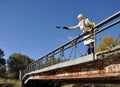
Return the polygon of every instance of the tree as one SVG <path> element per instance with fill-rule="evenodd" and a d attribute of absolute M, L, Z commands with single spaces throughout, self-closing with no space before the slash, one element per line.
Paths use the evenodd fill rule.
<path fill-rule="evenodd" d="M 6 62 L 4 58 L 0 58 L 0 68 L 1 66 L 6 64 Z"/>
<path fill-rule="evenodd" d="M 33 60 L 28 57 L 28 56 L 20 54 L 21 53 L 15 53 L 11 55 L 8 60 L 8 65 L 9 77 L 16 79 L 20 78 L 19 77 L 19 72 L 20 70 L 24 70 L 28 64 L 32 62 Z"/>
<path fill-rule="evenodd" d="M 0 58 L 4 56 L 4 53 L 2 49 L 0 49 Z"/>
<path fill-rule="evenodd" d="M 4 52 L 1 48 L 0 50 L 0 77 L 5 78 L 6 74 L 5 75 L 6 71 L 6 60 L 3 58 L 2 57 L 4 56 Z"/>
<path fill-rule="evenodd" d="M 105 35 L 101 40 L 101 43 L 99 44 L 97 48 L 97 52 L 106 50 L 116 46 L 119 44 L 120 44 L 120 43 L 110 36 L 109 35 Z"/>
<path fill-rule="evenodd" d="M 0 77 L 2 78 L 6 78 L 7 77 L 6 70 L 6 66 L 4 65 L 3 64 L 0 68 Z"/>

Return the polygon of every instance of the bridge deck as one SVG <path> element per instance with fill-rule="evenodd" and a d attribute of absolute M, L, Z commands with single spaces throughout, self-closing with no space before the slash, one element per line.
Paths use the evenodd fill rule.
<path fill-rule="evenodd" d="M 90 55 L 89 55 L 81 57 L 71 60 L 57 64 L 51 66 L 38 70 L 28 73 L 27 75 L 31 74 L 42 73 L 40 72 L 45 72 L 57 69 L 68 67 L 77 65 L 82 63 L 86 63 L 94 60 L 93 58 L 93 54 L 92 54 Z"/>

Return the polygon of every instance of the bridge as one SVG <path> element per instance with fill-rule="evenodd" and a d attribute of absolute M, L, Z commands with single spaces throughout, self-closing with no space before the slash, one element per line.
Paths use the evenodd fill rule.
<path fill-rule="evenodd" d="M 119 25 L 120 21 L 120 11 L 119 11 L 101 22 L 94 27 L 94 31 L 92 32 L 88 32 L 80 35 L 76 37 L 64 44 L 54 50 L 42 57 L 28 65 L 25 70 L 21 71 L 20 73 L 21 87 L 61 87 L 61 85 L 66 84 L 76 83 L 76 84 L 80 83 L 78 84 L 80 85 L 75 87 L 83 87 L 83 84 L 88 83 L 107 83 L 120 84 L 120 45 L 114 46 L 108 46 L 108 49 L 104 51 L 98 52 L 95 51 L 93 54 L 89 54 L 89 55 L 81 53 L 81 50 L 86 49 L 84 48 L 86 47 L 82 46 L 83 43 L 82 42 L 88 38 L 83 38 L 86 34 L 91 33 L 94 38 L 95 42 L 94 45 L 95 49 L 97 45 L 97 36 L 101 33 L 107 30 Z M 84 47 L 79 50 L 78 48 L 80 47 Z M 82 86 L 80 86 L 81 83 Z M 119 38 L 118 36 L 118 38 L 117 41 Z"/>

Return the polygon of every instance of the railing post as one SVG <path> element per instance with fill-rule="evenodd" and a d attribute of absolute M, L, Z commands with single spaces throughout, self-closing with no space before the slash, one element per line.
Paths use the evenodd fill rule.
<path fill-rule="evenodd" d="M 75 39 L 74 46 L 74 60 L 76 57 L 76 48 L 77 46 L 76 41 Z"/>
<path fill-rule="evenodd" d="M 64 47 L 61 47 L 60 50 L 60 62 L 66 61 L 65 60 L 64 58 L 63 60 L 64 54 Z"/>
<path fill-rule="evenodd" d="M 19 73 L 19 77 L 20 83 L 20 87 L 23 87 L 23 83 L 22 80 L 23 74 L 24 74 L 22 70 L 20 70 Z"/>
<path fill-rule="evenodd" d="M 53 66 L 55 63 L 54 53 L 55 52 L 51 53 L 52 63 Z"/>
<path fill-rule="evenodd" d="M 45 62 L 45 67 L 48 67 L 48 63 L 47 65 L 48 59 L 48 55 L 45 56 L 45 60 L 46 64 Z"/>
<path fill-rule="evenodd" d="M 96 33 L 97 29 L 96 27 L 93 31 L 94 43 L 94 49 L 93 58 L 95 61 L 96 57 L 96 40 L 97 42 L 96 37 Z"/>
<path fill-rule="evenodd" d="M 73 54 L 74 52 L 73 56 L 75 60 L 76 56 L 76 46 L 77 48 L 76 44 L 77 40 L 76 39 L 71 42 L 71 43 L 73 47 L 73 52 L 74 50 Z"/>

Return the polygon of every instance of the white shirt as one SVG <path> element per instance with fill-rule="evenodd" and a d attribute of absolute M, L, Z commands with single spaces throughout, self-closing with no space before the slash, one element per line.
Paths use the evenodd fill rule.
<path fill-rule="evenodd" d="M 83 31 L 83 33 L 87 32 L 87 26 L 91 23 L 87 17 L 85 20 L 85 18 L 79 22 L 76 26 L 68 27 L 69 30 L 72 30 L 79 29 Z M 85 40 L 84 41 L 84 45 L 87 45 L 95 41 L 94 40 L 94 39 L 95 38 L 91 37 Z M 90 36 L 92 34 L 87 34 L 87 35 L 82 38 L 86 38 Z"/>
<path fill-rule="evenodd" d="M 70 31 L 71 30 L 78 29 L 78 28 L 84 32 L 84 34 L 87 30 L 87 27 L 85 26 L 87 26 L 91 23 L 88 18 L 86 19 L 84 19 L 79 22 L 76 26 L 68 27 Z"/>

